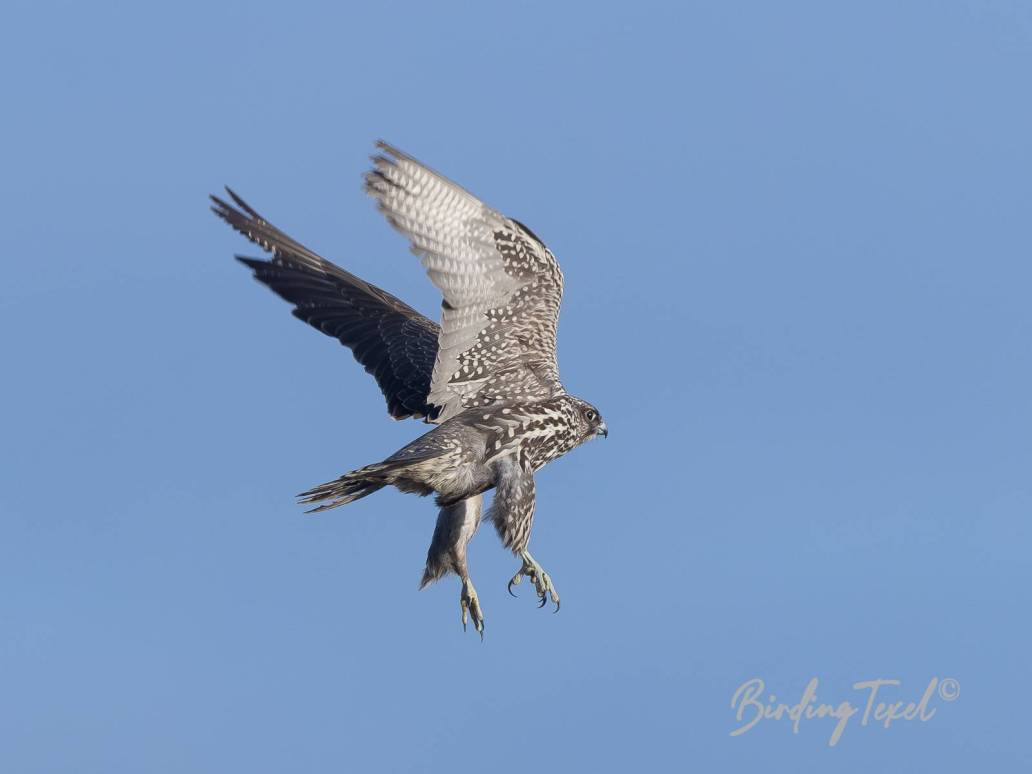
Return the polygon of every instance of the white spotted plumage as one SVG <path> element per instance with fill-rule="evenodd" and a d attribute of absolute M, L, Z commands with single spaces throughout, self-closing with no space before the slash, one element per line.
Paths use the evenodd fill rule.
<path fill-rule="evenodd" d="M 443 421 L 470 407 L 487 406 L 515 400 L 541 400 L 563 394 L 555 352 L 557 323 L 564 279 L 554 255 L 526 228 L 485 205 L 469 192 L 389 145 L 380 143 L 383 154 L 374 158 L 374 169 L 366 176 L 366 187 L 390 222 L 407 237 L 443 296 L 439 347 L 428 402 L 441 408 L 437 420 Z"/>
<path fill-rule="evenodd" d="M 483 618 L 466 567 L 466 546 L 480 524 L 483 492 L 497 490 L 489 515 L 505 546 L 521 557 L 524 565 L 512 582 L 530 576 L 542 603 L 547 593 L 559 605 L 549 577 L 527 551 L 535 509 L 535 472 L 549 462 L 608 430 L 595 408 L 562 388 L 556 357 L 556 335 L 564 278 L 555 257 L 528 228 L 492 209 L 464 189 L 391 146 L 379 142 L 380 152 L 364 181 L 390 223 L 403 233 L 443 296 L 440 327 L 389 294 L 318 256 L 271 225 L 231 191 L 227 192 L 237 207 L 213 196 L 214 211 L 234 228 L 274 255 L 271 261 L 243 258 L 257 278 L 294 305 L 294 315 L 341 341 L 377 380 L 386 397 L 391 417 L 419 417 L 437 426 L 381 462 L 360 468 L 301 494 L 302 502 L 318 504 L 319 511 L 350 503 L 387 486 L 422 495 L 434 493 L 441 508 L 423 577 L 423 585 L 453 571 L 463 579 L 463 623 L 468 611 L 482 634 Z"/>

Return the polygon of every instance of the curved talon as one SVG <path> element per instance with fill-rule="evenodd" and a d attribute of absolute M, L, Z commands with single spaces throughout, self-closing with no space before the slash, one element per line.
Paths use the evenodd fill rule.
<path fill-rule="evenodd" d="M 539 601 L 537 606 L 542 609 L 550 599 L 556 606 L 556 613 L 559 609 L 559 596 L 555 589 L 550 577 L 533 558 L 528 552 L 524 551 L 520 554 L 524 564 L 509 583 L 508 589 L 511 596 L 516 597 L 512 590 L 512 586 L 519 584 L 523 576 L 528 577 L 533 585 Z"/>
<path fill-rule="evenodd" d="M 480 634 L 483 641 L 485 627 L 484 622 L 484 617 L 480 606 L 478 597 L 472 583 L 466 578 L 463 582 L 462 591 L 460 597 L 461 620 L 464 632 L 467 630 L 467 622 L 471 618 L 476 631 Z"/>

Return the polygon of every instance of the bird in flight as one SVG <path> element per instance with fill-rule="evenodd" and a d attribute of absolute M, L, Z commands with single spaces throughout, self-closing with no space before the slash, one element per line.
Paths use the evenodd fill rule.
<path fill-rule="evenodd" d="M 380 141 L 364 186 L 388 221 L 407 238 L 443 298 L 439 325 L 395 297 L 326 260 L 278 230 L 227 187 L 232 204 L 212 195 L 214 213 L 273 257 L 269 260 L 237 256 L 259 280 L 292 305 L 294 316 L 340 341 L 379 383 L 391 418 L 417 418 L 436 426 L 384 460 L 361 468 L 298 495 L 318 512 L 350 503 L 388 486 L 425 496 L 434 493 L 440 509 L 420 588 L 453 571 L 461 580 L 461 620 L 483 635 L 485 618 L 467 567 L 467 545 L 481 522 L 484 492 L 496 490 L 487 515 L 502 541 L 523 563 L 509 583 L 509 591 L 526 576 L 533 585 L 542 608 L 549 598 L 558 612 L 560 599 L 549 575 L 527 550 L 535 509 L 535 471 L 590 439 L 609 434 L 597 408 L 567 393 L 559 379 L 556 351 L 556 333 L 564 280 L 554 255 L 529 228 L 485 205 L 473 195 L 396 148 Z"/>

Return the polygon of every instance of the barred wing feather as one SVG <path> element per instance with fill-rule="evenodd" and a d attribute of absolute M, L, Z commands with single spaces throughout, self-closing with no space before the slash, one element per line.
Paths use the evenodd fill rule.
<path fill-rule="evenodd" d="M 439 408 L 438 422 L 471 407 L 543 400 L 566 393 L 559 379 L 556 357 L 556 332 L 564 279 L 555 257 L 528 228 L 485 205 L 473 195 L 401 151 L 381 142 L 372 170 L 366 175 L 366 188 L 390 223 L 407 238 L 443 297 L 439 344 L 427 402 Z"/>

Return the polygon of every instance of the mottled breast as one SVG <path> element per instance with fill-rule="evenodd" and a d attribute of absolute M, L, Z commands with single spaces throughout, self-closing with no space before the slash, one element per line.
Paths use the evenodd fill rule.
<path fill-rule="evenodd" d="M 517 462 L 526 470 L 535 471 L 579 445 L 582 441 L 582 434 L 574 408 L 569 407 L 566 395 L 554 399 L 520 406 L 496 407 L 481 411 L 470 411 L 478 428 L 487 433 L 487 449 L 488 461 L 506 455 L 514 455 Z"/>

